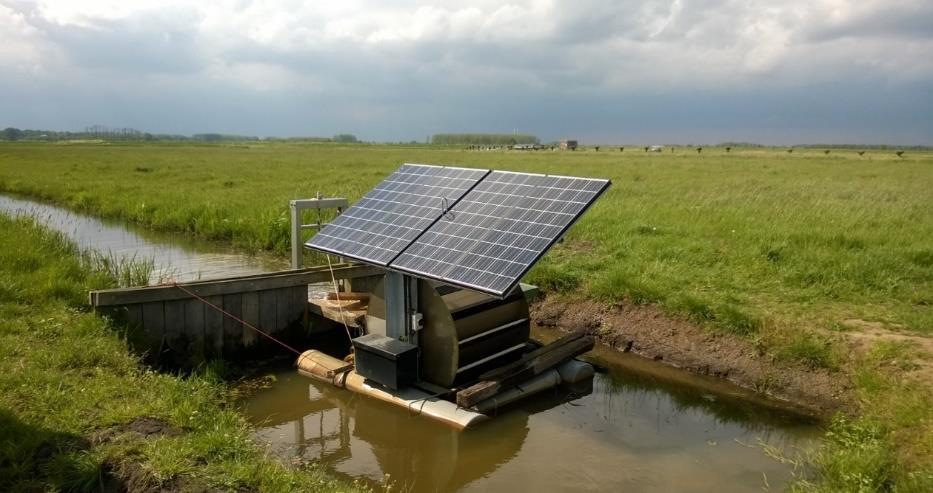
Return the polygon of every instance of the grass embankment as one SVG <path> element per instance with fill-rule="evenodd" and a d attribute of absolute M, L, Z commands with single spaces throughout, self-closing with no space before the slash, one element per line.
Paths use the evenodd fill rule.
<path fill-rule="evenodd" d="M 857 418 L 835 417 L 825 437 L 823 446 L 810 454 L 806 466 L 812 469 L 803 479 L 792 485 L 791 490 L 798 493 L 873 492 L 912 492 L 921 493 L 933 491 L 933 396 L 930 391 L 930 382 L 912 378 L 905 378 L 905 372 L 911 369 L 915 348 L 901 343 L 882 342 L 877 344 L 867 353 L 848 362 L 854 369 L 857 393 L 862 405 Z"/>
<path fill-rule="evenodd" d="M 98 215 L 121 218 L 156 228 L 234 242 L 249 249 L 287 250 L 288 244 L 287 200 L 321 193 L 356 199 L 403 162 L 480 166 L 509 170 L 612 178 L 614 186 L 528 277 L 547 291 L 611 302 L 655 303 L 673 316 L 686 317 L 711 329 L 751 339 L 765 356 L 789 363 L 831 368 L 853 376 L 863 406 L 860 421 L 837 424 L 820 459 L 826 485 L 876 485 L 907 484 L 933 465 L 929 379 L 912 384 L 908 342 L 889 350 L 884 342 L 863 354 L 849 351 L 848 337 L 870 323 L 886 332 L 931 336 L 933 325 L 933 153 L 908 151 L 902 158 L 887 150 L 845 151 L 762 149 L 682 149 L 656 154 L 635 149 L 569 152 L 489 152 L 437 147 L 355 146 L 251 143 L 247 145 L 73 145 L 17 144 L 0 146 L 0 190 L 28 194 Z M 851 435 L 871 450 L 851 446 Z M 879 354 L 887 352 L 897 356 L 897 365 Z"/>
<path fill-rule="evenodd" d="M 128 349 L 126 343 L 105 320 L 85 311 L 86 290 L 113 285 L 111 276 L 93 272 L 77 250 L 61 236 L 44 230 L 28 219 L 16 219 L 0 214 L 0 341 L 0 491 L 118 491 L 120 483 L 131 491 L 159 491 L 162 486 L 180 491 L 204 491 L 204 487 L 243 491 L 337 491 L 353 489 L 333 480 L 320 470 L 295 471 L 268 459 L 250 439 L 246 421 L 231 407 L 225 384 L 209 369 L 186 378 L 150 371 Z"/>

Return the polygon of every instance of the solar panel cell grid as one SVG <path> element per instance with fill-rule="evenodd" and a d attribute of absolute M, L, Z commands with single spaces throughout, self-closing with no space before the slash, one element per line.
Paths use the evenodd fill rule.
<path fill-rule="evenodd" d="M 486 174 L 489 170 L 430 166 L 405 164 L 355 204 L 326 226 L 307 243 L 309 247 L 384 266 L 394 258 L 459 198 Z"/>
<path fill-rule="evenodd" d="M 493 171 L 480 182 L 447 213 L 436 222 L 391 264 L 392 268 L 500 295 L 506 294 L 529 268 L 609 185 L 608 180 L 597 180 Z"/>

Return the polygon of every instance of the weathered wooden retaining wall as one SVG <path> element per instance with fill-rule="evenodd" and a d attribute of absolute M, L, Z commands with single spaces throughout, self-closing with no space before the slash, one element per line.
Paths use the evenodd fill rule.
<path fill-rule="evenodd" d="M 216 310 L 176 286 L 161 286 L 90 291 L 88 300 L 97 312 L 115 317 L 127 323 L 130 342 L 153 362 L 178 366 L 192 366 L 209 359 L 221 358 L 235 360 L 258 357 L 280 347 L 248 327 Z M 328 266 L 181 284 L 184 288 L 235 316 L 288 343 L 300 344 L 309 332 L 308 313 L 308 284 L 332 281 Z M 333 266 L 336 279 L 371 279 L 382 274 L 377 268 L 359 265 L 340 264 Z"/>

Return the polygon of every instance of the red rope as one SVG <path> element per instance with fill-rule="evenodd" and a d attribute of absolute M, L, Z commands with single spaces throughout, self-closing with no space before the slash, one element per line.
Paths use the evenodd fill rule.
<path fill-rule="evenodd" d="M 254 326 L 248 322 L 226 311 L 222 308 L 212 303 L 184 287 L 176 282 L 173 282 L 173 286 L 202 302 L 226 316 L 253 330 L 263 336 L 275 342 L 299 356 L 301 356 L 302 353 L 287 344 L 267 333 Z"/>

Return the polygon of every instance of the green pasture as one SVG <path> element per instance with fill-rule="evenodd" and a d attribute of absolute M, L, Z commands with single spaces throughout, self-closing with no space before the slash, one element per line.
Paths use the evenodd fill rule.
<path fill-rule="evenodd" d="M 528 277 L 548 292 L 613 302 L 656 303 L 673 315 L 755 340 L 764 357 L 838 369 L 851 377 L 859 404 L 854 417 L 838 417 L 830 426 L 824 445 L 803 464 L 794 491 L 928 491 L 933 483 L 933 399 L 928 381 L 904 377 L 924 355 L 909 343 L 882 342 L 863 355 L 848 353 L 839 341 L 854 319 L 876 323 L 892 331 L 933 333 L 933 153 L 910 151 L 899 157 L 889 150 L 833 150 L 706 148 L 647 153 L 639 147 L 589 149 L 573 152 L 471 151 L 452 147 L 263 143 L 233 144 L 11 144 L 0 145 L 0 191 L 43 199 L 89 213 L 233 243 L 247 251 L 270 250 L 284 254 L 288 248 L 287 200 L 322 195 L 358 198 L 403 162 L 489 167 L 508 170 L 612 178 L 614 186 Z M 185 380 L 143 369 L 107 325 L 80 308 L 83 291 L 105 279 L 91 274 L 74 250 L 26 223 L 0 219 L 0 353 L 1 441 L 0 464 L 30 488 L 90 490 L 114 457 L 129 456 L 144 463 L 153 479 L 192 475 L 231 489 L 247 484 L 268 492 L 303 484 L 325 489 L 343 488 L 324 477 L 296 475 L 262 459 L 248 440 L 241 417 L 223 407 L 225 393 L 209 371 Z M 189 431 L 181 436 L 117 446 L 75 447 L 75 438 L 140 415 L 154 415 Z M 60 452 L 33 475 L 36 454 L 51 439 Z M 109 266 L 96 262 L 127 281 L 134 277 L 132 266 Z"/>
<path fill-rule="evenodd" d="M 36 197 L 98 215 L 124 219 L 162 230 L 182 231 L 207 238 L 233 242 L 248 250 L 268 249 L 284 253 L 288 248 L 287 200 L 322 195 L 358 198 L 403 162 L 489 167 L 508 170 L 612 178 L 613 187 L 530 275 L 530 280 L 553 290 L 610 301 L 658 302 L 666 309 L 733 332 L 751 334 L 773 323 L 788 328 L 840 328 L 846 319 L 859 319 L 930 333 L 933 322 L 933 154 L 910 151 L 898 158 L 892 150 L 869 150 L 861 157 L 855 150 L 767 149 L 677 148 L 649 154 L 639 147 L 588 149 L 577 151 L 474 151 L 451 147 L 264 143 L 228 144 L 22 144 L 0 145 L 0 190 Z"/>

